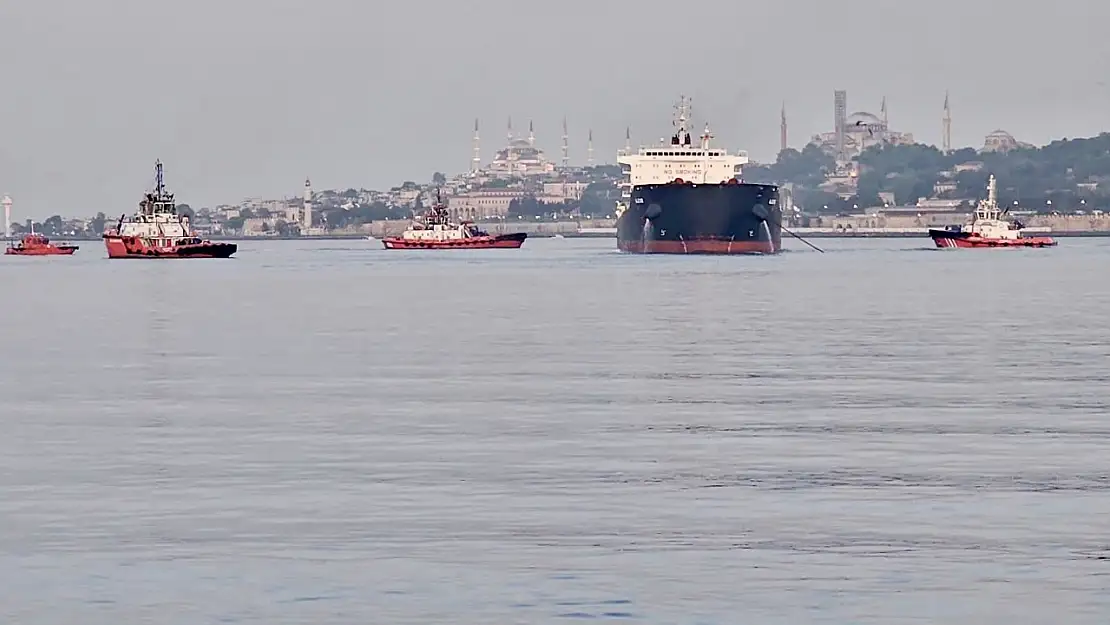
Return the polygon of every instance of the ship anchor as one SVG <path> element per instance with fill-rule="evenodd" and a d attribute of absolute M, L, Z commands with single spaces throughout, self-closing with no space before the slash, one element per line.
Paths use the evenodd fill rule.
<path fill-rule="evenodd" d="M 763 204 L 756 204 L 752 209 L 752 213 L 763 222 L 770 222 L 778 226 L 781 230 L 803 242 L 804 244 L 821 253 L 825 251 L 811 243 L 804 238 L 797 234 L 792 232 L 786 228 L 778 221 L 772 220 L 770 213 Z"/>

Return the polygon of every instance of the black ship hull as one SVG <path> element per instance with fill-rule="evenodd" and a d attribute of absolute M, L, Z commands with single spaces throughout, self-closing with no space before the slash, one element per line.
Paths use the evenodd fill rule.
<path fill-rule="evenodd" d="M 617 221 L 618 250 L 631 253 L 694 254 L 774 254 L 781 251 L 781 211 L 777 186 L 733 182 L 717 184 L 673 183 L 635 186 L 629 204 Z"/>

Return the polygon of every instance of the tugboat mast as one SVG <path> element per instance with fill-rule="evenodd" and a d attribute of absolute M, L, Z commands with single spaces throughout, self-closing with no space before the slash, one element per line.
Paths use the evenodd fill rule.
<path fill-rule="evenodd" d="M 998 207 L 997 202 L 997 183 L 993 174 L 989 176 L 988 187 L 988 197 L 984 200 L 980 201 L 974 215 L 975 221 L 996 220 L 1001 219 L 1001 212 Z"/>

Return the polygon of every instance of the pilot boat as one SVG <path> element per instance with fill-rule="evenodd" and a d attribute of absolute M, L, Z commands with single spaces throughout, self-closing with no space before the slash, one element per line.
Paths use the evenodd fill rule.
<path fill-rule="evenodd" d="M 5 251 L 5 255 L 39 256 L 71 255 L 78 250 L 78 246 L 64 243 L 58 244 L 51 242 L 46 236 L 32 232 L 23 236 L 20 242 L 13 245 L 9 244 Z"/>

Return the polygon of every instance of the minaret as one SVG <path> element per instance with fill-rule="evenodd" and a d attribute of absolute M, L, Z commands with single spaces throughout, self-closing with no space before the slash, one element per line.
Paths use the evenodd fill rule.
<path fill-rule="evenodd" d="M 473 147 L 473 153 L 471 161 L 471 172 L 475 173 L 479 171 L 481 166 L 480 143 L 479 130 L 479 121 L 476 117 L 474 124 Z"/>
<path fill-rule="evenodd" d="M 569 140 L 566 117 L 564 115 L 563 122 L 562 149 L 562 157 L 561 161 L 562 167 L 565 170 L 569 168 Z"/>
<path fill-rule="evenodd" d="M 592 128 L 588 132 L 587 159 L 587 165 L 592 166 L 594 161 L 593 152 L 594 152 L 592 134 Z"/>
<path fill-rule="evenodd" d="M 945 153 L 949 153 L 952 151 L 951 136 L 951 113 L 949 103 L 949 97 L 947 89 L 944 102 L 944 115 L 942 119 L 943 131 L 943 144 L 942 148 Z"/>
<path fill-rule="evenodd" d="M 881 120 L 883 124 L 884 130 L 888 130 L 888 114 L 887 107 L 886 98 L 884 95 L 881 101 L 880 114 Z"/>
<path fill-rule="evenodd" d="M 530 145 L 534 146 L 535 144 L 534 126 L 532 121 L 530 119 L 529 126 L 529 134 L 528 141 Z"/>
<path fill-rule="evenodd" d="M 507 134 L 508 144 L 512 144 L 513 139 L 512 120 L 511 115 L 508 119 Z"/>
<path fill-rule="evenodd" d="M 785 107 L 785 102 L 783 102 L 781 110 L 780 135 L 780 153 L 788 148 L 788 131 Z"/>
<path fill-rule="evenodd" d="M 625 154 L 631 154 L 631 146 L 630 127 L 626 127 L 626 133 Z"/>
<path fill-rule="evenodd" d="M 302 230 L 306 232 L 312 227 L 312 189 L 310 180 L 307 177 L 304 185 L 303 206 L 303 219 Z"/>
<path fill-rule="evenodd" d="M 5 195 L 2 201 L 4 212 L 4 226 L 5 238 L 10 239 L 12 235 L 11 230 L 11 209 L 13 202 L 9 195 Z"/>
<path fill-rule="evenodd" d="M 836 159 L 844 159 L 845 145 L 846 124 L 847 114 L 847 98 L 845 90 L 834 90 L 834 128 L 836 135 Z"/>

